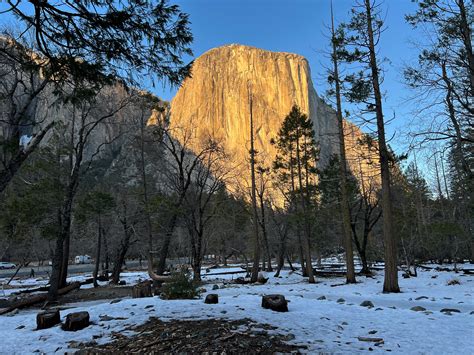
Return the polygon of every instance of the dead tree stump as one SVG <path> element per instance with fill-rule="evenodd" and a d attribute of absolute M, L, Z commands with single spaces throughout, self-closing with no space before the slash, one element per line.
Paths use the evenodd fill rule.
<path fill-rule="evenodd" d="M 36 318 L 37 328 L 38 330 L 42 329 L 46 329 L 54 326 L 55 325 L 60 323 L 60 314 L 59 310 L 51 310 L 39 313 L 38 313 Z"/>
<path fill-rule="evenodd" d="M 80 330 L 90 325 L 90 317 L 88 312 L 84 311 L 82 312 L 77 312 L 68 314 L 66 317 L 65 323 L 63 325 L 62 329 L 66 331 L 75 331 Z"/>
<path fill-rule="evenodd" d="M 218 295 L 216 294 L 208 294 L 207 296 L 206 294 L 205 303 L 208 304 L 217 304 L 218 302 Z"/>
<path fill-rule="evenodd" d="M 270 278 L 265 278 L 265 275 L 261 272 L 258 273 L 257 282 L 261 284 L 266 284 L 269 279 Z"/>
<path fill-rule="evenodd" d="M 151 282 L 149 281 L 145 281 L 136 285 L 132 288 L 132 296 L 133 298 L 137 298 L 152 297 L 152 291 Z"/>
<path fill-rule="evenodd" d="M 281 312 L 288 312 L 287 302 L 284 296 L 279 294 L 276 294 L 272 295 L 266 295 L 262 296 L 262 307 L 266 309 L 270 309 L 274 311 Z"/>

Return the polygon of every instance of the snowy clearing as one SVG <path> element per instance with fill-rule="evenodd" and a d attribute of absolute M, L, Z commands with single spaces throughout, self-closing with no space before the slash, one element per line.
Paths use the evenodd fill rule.
<path fill-rule="evenodd" d="M 388 351 L 401 354 L 463 354 L 474 353 L 474 305 L 472 297 L 474 290 L 474 278 L 460 273 L 432 271 L 420 271 L 417 278 L 404 279 L 400 277 L 401 294 L 382 294 L 383 272 L 372 278 L 359 277 L 357 285 L 341 285 L 344 279 L 340 278 L 319 279 L 316 285 L 307 284 L 298 274 L 284 271 L 279 279 L 269 274 L 270 279 L 266 285 L 241 285 L 229 284 L 227 280 L 241 275 L 225 275 L 226 282 L 213 276 L 205 277 L 207 293 L 218 293 L 219 304 L 212 305 L 204 304 L 203 298 L 194 300 L 163 300 L 159 298 L 123 299 L 118 302 L 107 300 L 69 304 L 67 309 L 61 311 L 62 320 L 69 312 L 86 310 L 90 313 L 92 325 L 81 331 L 75 332 L 63 332 L 59 326 L 43 330 L 35 330 L 37 309 L 23 310 L 13 316 L 1 316 L 0 335 L 3 340 L 0 350 L 1 354 L 23 354 L 36 352 L 53 353 L 71 352 L 68 342 L 87 342 L 94 340 L 99 344 L 110 342 L 112 332 L 118 332 L 132 325 L 143 324 L 151 315 L 163 320 L 221 318 L 235 320 L 245 318 L 279 327 L 275 332 L 283 334 L 292 334 L 296 337 L 289 343 L 309 346 L 307 352 L 340 353 L 356 353 L 371 350 L 379 353 Z M 289 313 L 279 313 L 261 308 L 261 295 L 281 293 L 289 300 Z M 128 285 L 148 277 L 145 272 L 130 272 L 122 274 Z M 383 338 L 384 343 L 375 346 L 373 342 L 361 341 L 357 337 L 370 337 Z M 371 301 L 375 307 L 370 308 L 359 306 L 365 300 Z M 448 280 L 458 279 L 461 284 L 448 286 Z M 236 269 L 211 269 L 212 274 Z M 419 305 L 427 310 L 417 312 L 410 309 Z M 449 314 L 440 312 L 444 308 L 457 309 Z M 35 280 L 24 280 L 23 285 L 33 284 Z M 211 291 L 214 283 L 219 285 L 219 289 Z M 77 280 L 84 276 L 70 278 Z M 128 330 L 125 335 L 134 334 Z"/>

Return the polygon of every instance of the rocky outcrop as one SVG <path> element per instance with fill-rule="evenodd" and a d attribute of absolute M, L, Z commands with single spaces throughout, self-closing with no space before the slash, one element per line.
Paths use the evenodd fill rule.
<path fill-rule="evenodd" d="M 270 167 L 277 150 L 270 143 L 271 139 L 276 137 L 282 122 L 295 103 L 312 119 L 317 140 L 320 146 L 320 165 L 324 166 L 333 154 L 338 153 L 337 124 L 335 112 L 319 98 L 313 86 L 310 69 L 307 60 L 299 55 L 288 53 L 278 53 L 247 46 L 233 44 L 210 50 L 195 60 L 192 70 L 192 77 L 185 80 L 171 103 L 171 126 L 192 132 L 196 144 L 209 137 L 221 142 L 232 158 L 234 164 L 239 164 L 248 170 L 248 158 L 250 135 L 249 127 L 250 113 L 249 99 L 252 94 L 256 150 L 260 153 L 258 158 Z M 347 123 L 345 126 L 348 137 L 347 150 L 350 166 L 355 176 L 360 176 L 359 169 L 367 170 L 368 165 L 361 148 L 358 143 L 363 133 L 354 125 Z M 369 157 L 374 152 L 368 152 Z"/>

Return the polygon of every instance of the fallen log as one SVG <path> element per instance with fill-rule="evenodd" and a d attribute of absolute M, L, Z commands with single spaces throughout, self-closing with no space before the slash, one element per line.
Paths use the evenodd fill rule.
<path fill-rule="evenodd" d="M 28 289 L 19 291 L 18 293 L 20 294 L 24 294 L 37 292 L 44 291 L 48 291 L 49 287 L 49 285 L 44 285 L 46 286 L 41 286 L 36 288 Z"/>
<path fill-rule="evenodd" d="M 6 314 L 16 309 L 19 309 L 31 306 L 41 302 L 47 301 L 48 297 L 48 293 L 43 294 L 35 295 L 26 299 L 21 300 L 13 304 L 7 308 L 0 311 L 0 315 Z M 58 290 L 58 296 L 63 295 L 75 289 L 80 288 L 81 284 L 80 282 L 74 282 L 63 288 Z"/>
<path fill-rule="evenodd" d="M 345 276 L 347 272 L 343 271 L 323 271 L 313 270 L 313 271 L 316 276 L 327 277 L 334 277 Z"/>
<path fill-rule="evenodd" d="M 370 342 L 379 343 L 383 343 L 384 341 L 384 339 L 382 338 L 363 337 L 358 337 L 358 340 L 361 341 Z"/>
<path fill-rule="evenodd" d="M 150 277 L 153 281 L 162 282 L 167 282 L 171 281 L 171 276 L 167 275 L 160 275 L 156 274 L 153 270 L 153 252 L 150 251 L 148 255 L 148 261 L 147 270 Z"/>
<path fill-rule="evenodd" d="M 50 286 L 48 285 L 44 285 L 46 286 L 40 286 L 40 287 L 23 290 L 22 290 L 17 293 L 22 294 L 26 294 L 31 293 L 44 291 L 48 291 Z M 87 279 L 79 282 L 81 286 L 84 285 L 93 283 L 93 278 L 89 278 Z"/>
<path fill-rule="evenodd" d="M 209 276 L 213 276 L 226 275 L 239 274 L 246 273 L 246 271 L 229 271 L 227 272 L 211 273 L 207 273 L 200 276 L 202 277 Z"/>

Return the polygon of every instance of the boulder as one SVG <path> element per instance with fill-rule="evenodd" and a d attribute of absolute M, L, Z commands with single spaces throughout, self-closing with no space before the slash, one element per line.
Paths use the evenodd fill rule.
<path fill-rule="evenodd" d="M 206 294 L 205 303 L 208 304 L 217 304 L 218 302 L 218 295 L 216 294 L 208 294 L 207 296 Z"/>
<path fill-rule="evenodd" d="M 216 290 L 220 288 L 219 287 L 217 284 L 214 284 L 212 288 L 212 290 Z"/>
<path fill-rule="evenodd" d="M 318 296 L 317 300 L 326 300 L 326 297 L 324 295 L 319 297 Z"/>
<path fill-rule="evenodd" d="M 82 312 L 77 312 L 68 314 L 62 327 L 63 330 L 68 331 L 77 331 L 85 328 L 90 325 L 90 317 L 88 312 L 84 311 Z"/>
<path fill-rule="evenodd" d="M 460 313 L 460 310 L 456 309 L 446 308 L 442 308 L 440 312 L 446 313 L 450 313 L 454 312 L 456 313 Z"/>
<path fill-rule="evenodd" d="M 367 300 L 364 301 L 359 305 L 363 307 L 373 308 L 374 306 L 374 305 L 371 301 Z"/>
<path fill-rule="evenodd" d="M 340 297 L 337 301 L 337 303 L 345 303 L 345 299 L 341 298 Z"/>
<path fill-rule="evenodd" d="M 54 326 L 55 325 L 60 323 L 60 314 L 59 310 L 51 310 L 39 313 L 38 312 L 36 319 L 37 329 L 46 329 Z"/>
<path fill-rule="evenodd" d="M 288 302 L 287 301 L 283 295 L 275 294 L 271 295 L 266 295 L 262 296 L 262 301 L 261 306 L 266 309 L 270 309 L 274 311 L 281 312 L 288 312 L 288 305 L 287 307 Z"/>

